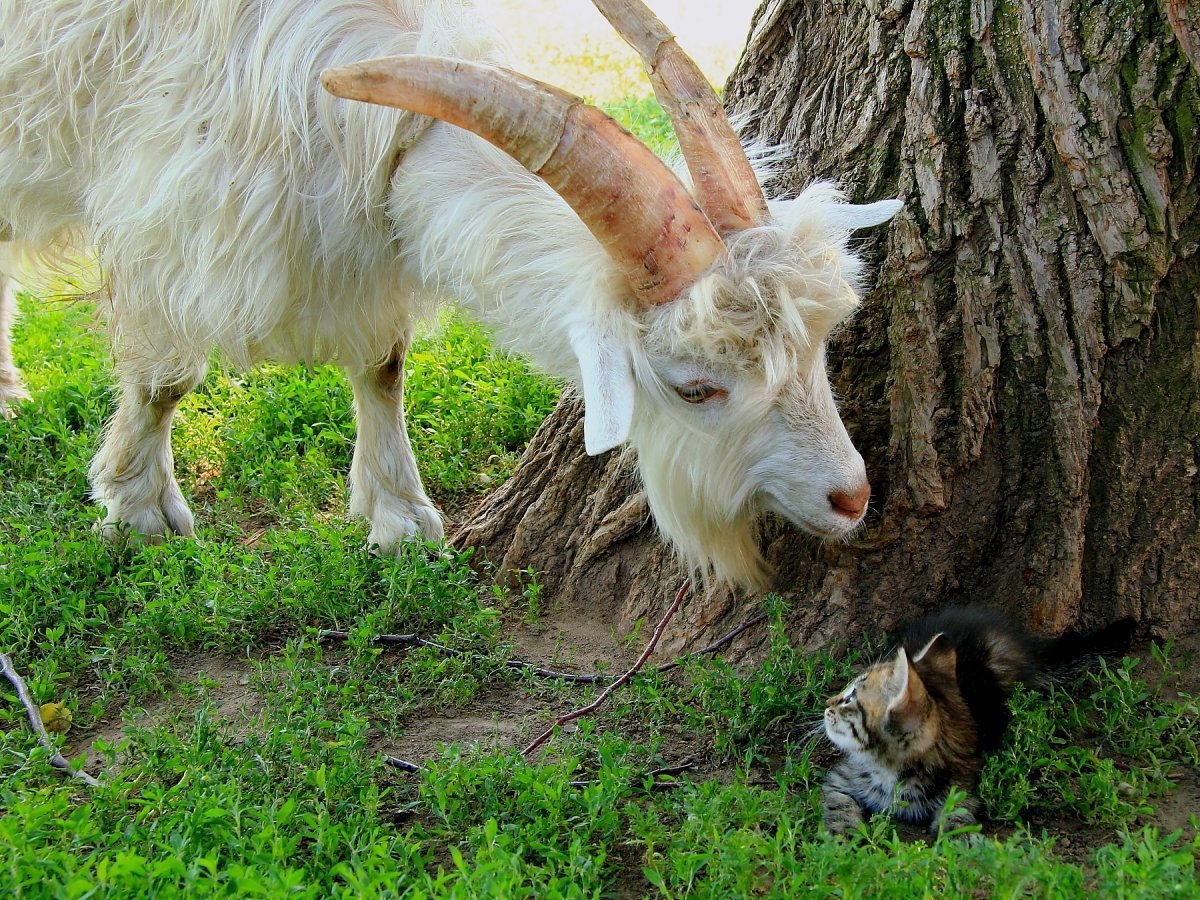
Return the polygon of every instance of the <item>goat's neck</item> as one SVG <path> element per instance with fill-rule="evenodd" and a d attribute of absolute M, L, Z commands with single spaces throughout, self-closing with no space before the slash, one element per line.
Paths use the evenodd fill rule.
<path fill-rule="evenodd" d="M 569 349 L 579 333 L 599 328 L 617 331 L 635 327 L 630 317 L 620 312 L 622 280 L 609 258 L 579 219 L 553 191 L 501 152 L 472 135 L 437 122 L 405 158 L 393 182 L 389 208 L 405 265 L 425 288 L 471 309 L 506 344 L 534 358 L 545 370 L 570 379 L 577 375 L 576 359 Z"/>

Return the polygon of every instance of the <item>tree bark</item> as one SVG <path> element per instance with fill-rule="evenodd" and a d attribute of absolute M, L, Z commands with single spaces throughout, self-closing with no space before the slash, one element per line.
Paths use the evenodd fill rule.
<path fill-rule="evenodd" d="M 1200 195 L 1197 184 L 1200 18 L 1180 0 L 768 0 L 756 15 L 747 50 L 726 91 L 730 112 L 751 115 L 751 137 L 787 148 L 792 162 L 767 189 L 790 196 L 814 178 L 835 178 L 857 201 L 899 196 L 905 211 L 864 245 L 877 277 L 859 315 L 831 341 L 831 373 L 849 431 L 866 459 L 875 492 L 867 528 L 849 545 L 823 545 L 771 519 L 762 530 L 794 638 L 807 646 L 885 629 L 936 607 L 971 600 L 1000 605 L 1040 632 L 1133 616 L 1147 633 L 1161 638 L 1200 627 L 1200 258 Z M 628 459 L 583 456 L 578 400 L 569 394 L 539 433 L 516 476 L 487 501 L 459 535 L 505 568 L 535 567 L 563 605 L 627 628 L 662 607 L 682 575 L 653 533 Z M 762 599 L 716 590 L 690 601 L 665 650 L 698 646 L 752 614 Z"/>

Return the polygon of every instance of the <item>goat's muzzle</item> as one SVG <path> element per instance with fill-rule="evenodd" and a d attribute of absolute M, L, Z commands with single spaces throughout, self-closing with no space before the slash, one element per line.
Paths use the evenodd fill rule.
<path fill-rule="evenodd" d="M 864 515 L 871 493 L 871 488 L 868 481 L 864 480 L 857 488 L 850 490 L 840 490 L 829 492 L 828 499 L 831 507 L 837 514 L 856 521 Z"/>

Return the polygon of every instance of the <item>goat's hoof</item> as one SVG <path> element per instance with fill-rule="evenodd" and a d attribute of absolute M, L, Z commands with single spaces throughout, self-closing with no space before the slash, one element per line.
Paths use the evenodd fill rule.
<path fill-rule="evenodd" d="M 432 506 L 404 503 L 383 512 L 378 510 L 370 517 L 371 527 L 368 542 L 374 551 L 382 556 L 397 556 L 405 544 L 417 541 L 440 543 L 444 540 L 444 524 L 440 513 Z"/>
<path fill-rule="evenodd" d="M 159 507 L 150 507 L 140 510 L 126 510 L 115 516 L 111 510 L 104 520 L 97 522 L 96 528 L 107 542 L 117 546 L 124 546 L 141 543 L 153 545 L 161 544 L 167 536 L 173 534 L 189 538 L 195 535 L 194 521 L 190 511 L 180 498 L 180 503 L 166 503 Z"/>
<path fill-rule="evenodd" d="M 18 380 L 17 382 L 0 382 L 0 419 L 13 419 L 17 414 L 14 404 L 30 401 L 31 396 Z"/>

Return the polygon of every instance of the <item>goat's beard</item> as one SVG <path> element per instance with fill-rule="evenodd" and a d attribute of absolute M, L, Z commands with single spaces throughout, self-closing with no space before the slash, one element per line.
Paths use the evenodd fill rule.
<path fill-rule="evenodd" d="M 701 583 L 727 583 L 753 590 L 762 590 L 769 586 L 771 570 L 762 555 L 759 528 L 760 513 L 752 500 L 753 492 L 742 493 L 738 474 L 720 471 L 710 456 L 703 472 L 692 471 L 696 463 L 666 444 L 663 433 L 648 428 L 639 445 L 639 468 L 649 507 L 660 533 L 668 541 L 692 576 Z M 728 487 L 724 491 L 713 486 L 722 484 Z"/>
<path fill-rule="evenodd" d="M 693 497 L 657 496 L 647 482 L 647 495 L 650 508 L 660 532 L 671 544 L 689 571 L 703 582 L 729 583 L 755 591 L 767 589 L 772 571 L 760 551 L 759 518 L 755 510 L 746 508 L 733 515 L 714 515 Z"/>

